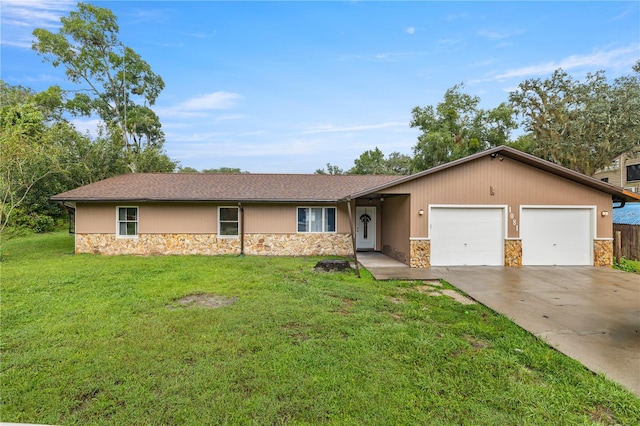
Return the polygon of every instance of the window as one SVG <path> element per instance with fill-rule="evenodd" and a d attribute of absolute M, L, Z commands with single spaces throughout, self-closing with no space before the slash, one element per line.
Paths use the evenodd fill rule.
<path fill-rule="evenodd" d="M 298 207 L 298 232 L 325 233 L 329 233 L 336 232 L 336 207 Z"/>
<path fill-rule="evenodd" d="M 627 181 L 640 181 L 640 164 L 636 164 L 634 165 L 630 165 L 626 167 L 627 169 Z"/>
<path fill-rule="evenodd" d="M 218 235 L 221 237 L 237 237 L 239 234 L 239 207 L 219 207 L 218 212 Z"/>
<path fill-rule="evenodd" d="M 117 207 L 118 214 L 117 227 L 117 235 L 121 237 L 136 237 L 138 234 L 138 207 Z"/>
<path fill-rule="evenodd" d="M 601 178 L 600 180 L 603 182 L 607 183 L 609 182 L 609 178 Z"/>

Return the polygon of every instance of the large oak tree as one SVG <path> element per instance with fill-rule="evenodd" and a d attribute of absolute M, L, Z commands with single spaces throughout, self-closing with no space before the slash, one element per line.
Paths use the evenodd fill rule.
<path fill-rule="evenodd" d="M 634 67 L 635 74 L 619 78 L 609 83 L 603 71 L 587 75 L 584 81 L 576 80 L 560 68 L 550 78 L 526 80 L 519 85 L 517 90 L 510 94 L 510 102 L 522 120 L 522 124 L 530 136 L 529 145 L 532 154 L 588 175 L 593 175 L 595 171 L 609 165 L 619 154 L 640 151 L 640 60 Z"/>

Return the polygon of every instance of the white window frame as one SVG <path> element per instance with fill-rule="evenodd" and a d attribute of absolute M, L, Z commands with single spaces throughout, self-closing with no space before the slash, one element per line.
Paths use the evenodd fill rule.
<path fill-rule="evenodd" d="M 236 238 L 236 239 L 240 237 L 240 208 L 237 206 L 218 206 L 218 212 L 217 210 L 218 215 L 217 220 L 217 230 L 218 238 Z M 235 235 L 221 235 L 221 222 L 227 223 L 236 222 L 227 220 L 223 221 L 221 219 L 221 209 L 235 209 L 237 212 L 237 217 L 238 233 Z"/>
<path fill-rule="evenodd" d="M 298 206 L 296 209 L 296 214 L 295 218 L 296 222 L 296 229 L 297 233 L 306 234 L 324 234 L 322 233 L 332 234 L 337 233 L 338 225 L 338 210 L 336 206 Z M 299 209 L 322 209 L 322 231 L 300 231 L 298 225 Z M 334 218 L 335 216 L 334 231 L 326 231 L 326 213 L 327 209 L 333 209 L 335 212 Z"/>
<path fill-rule="evenodd" d="M 117 238 L 138 238 L 139 233 L 140 211 L 139 206 L 116 206 L 116 234 Z M 136 209 L 136 220 L 134 221 L 127 220 L 121 221 L 119 213 L 121 209 L 130 209 L 132 208 Z M 124 235 L 120 233 L 120 223 L 130 223 L 132 222 L 136 224 L 136 231 L 135 235 Z"/>

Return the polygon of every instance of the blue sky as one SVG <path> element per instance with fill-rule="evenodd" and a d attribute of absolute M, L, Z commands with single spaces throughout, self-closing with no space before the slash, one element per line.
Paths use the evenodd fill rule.
<path fill-rule="evenodd" d="M 412 108 L 440 103 L 446 89 L 463 82 L 467 93 L 480 96 L 483 108 L 492 108 L 508 99 L 508 94 L 526 79 L 547 77 L 559 67 L 580 79 L 587 73 L 605 69 L 609 78 L 631 74 L 631 67 L 640 57 L 640 2 L 245 2 L 103 1 L 91 3 L 111 9 L 118 18 L 121 40 L 140 54 L 167 83 L 154 108 L 160 117 L 167 140 L 165 148 L 170 157 L 196 169 L 234 167 L 250 172 L 311 173 L 329 163 L 348 169 L 363 151 L 377 147 L 387 154 L 396 151 L 410 155 L 419 132 L 409 127 Z M 64 0 L 1 0 L 1 78 L 8 83 L 43 90 L 53 84 L 72 89 L 61 71 L 44 62 L 30 49 L 33 29 L 41 26 L 55 32 L 60 20 L 76 3 Z M 74 123 L 81 131 L 94 131 L 96 120 L 75 118 Z"/>

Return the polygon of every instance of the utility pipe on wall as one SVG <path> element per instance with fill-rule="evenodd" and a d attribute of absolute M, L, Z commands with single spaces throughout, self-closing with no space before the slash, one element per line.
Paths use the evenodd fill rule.
<path fill-rule="evenodd" d="M 241 202 L 238 202 L 239 216 L 240 238 L 240 256 L 244 256 L 244 209 Z"/>

